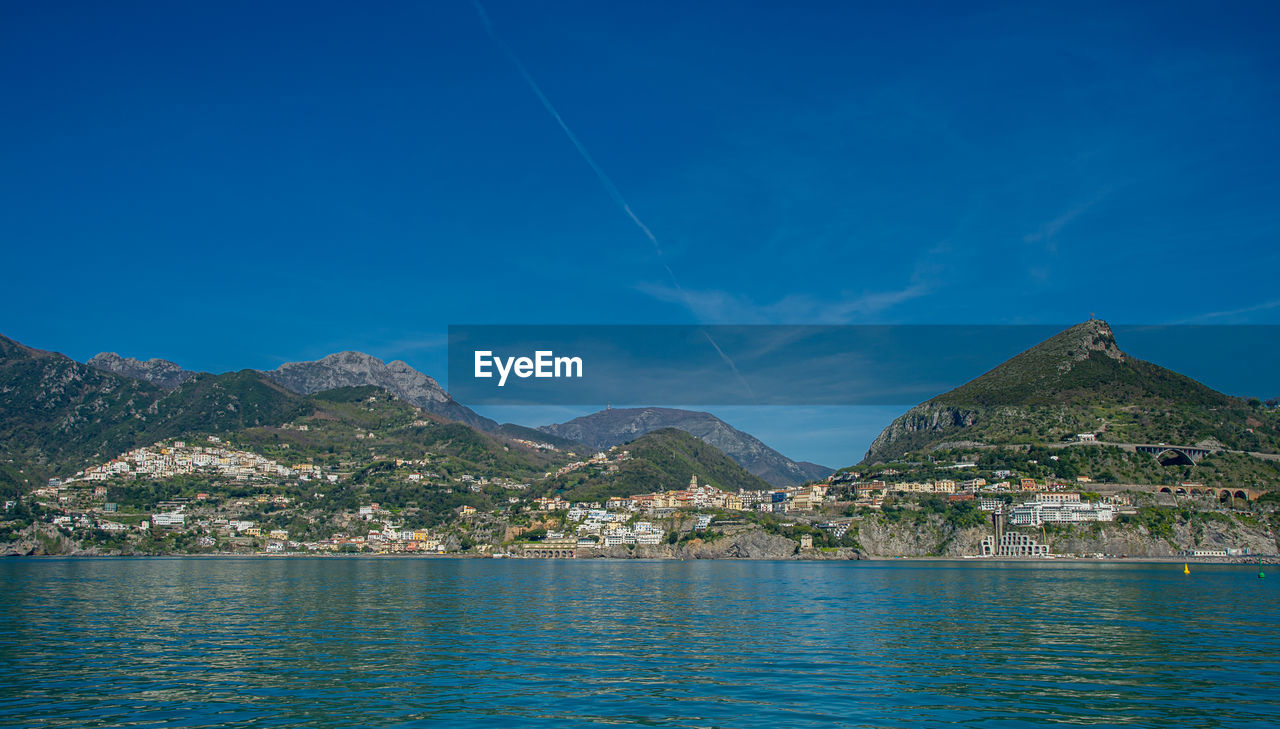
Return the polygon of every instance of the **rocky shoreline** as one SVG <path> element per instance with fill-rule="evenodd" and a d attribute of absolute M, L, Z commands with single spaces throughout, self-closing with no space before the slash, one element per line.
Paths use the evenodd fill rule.
<path fill-rule="evenodd" d="M 574 551 L 575 559 L 648 560 L 743 560 L 776 561 L 891 560 L 1000 561 L 1005 558 L 979 558 L 981 539 L 989 533 L 985 528 L 953 529 L 939 518 L 917 525 L 890 524 L 880 519 L 864 519 L 857 524 L 857 547 L 803 548 L 794 540 L 756 527 L 740 528 L 715 537 L 653 546 L 622 546 Z M 1276 535 L 1265 524 L 1251 525 L 1234 520 L 1177 523 L 1162 537 L 1142 526 L 1131 524 L 1096 524 L 1059 527 L 1036 538 L 1047 537 L 1054 559 L 1128 562 L 1133 561 L 1219 563 L 1277 563 Z M 31 526 L 15 541 L 0 546 L 0 556 L 60 556 L 83 557 L 136 556 L 287 557 L 310 556 L 376 556 L 368 552 L 353 555 L 318 552 L 262 554 L 246 552 L 221 552 L 152 554 L 86 547 L 51 528 Z M 427 558 L 492 558 L 495 554 L 482 552 L 434 555 L 403 553 L 376 555 Z M 1194 548 L 1241 551 L 1245 555 L 1229 557 L 1188 557 L 1183 553 Z M 531 550 L 526 555 L 521 544 L 492 549 L 508 558 L 541 558 Z"/>

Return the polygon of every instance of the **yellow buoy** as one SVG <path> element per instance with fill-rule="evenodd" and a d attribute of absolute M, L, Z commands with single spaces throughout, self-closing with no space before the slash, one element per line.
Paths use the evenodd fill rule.
<path fill-rule="evenodd" d="M 1184 563 L 1184 574 L 1190 574 L 1189 567 L 1188 563 Z"/>

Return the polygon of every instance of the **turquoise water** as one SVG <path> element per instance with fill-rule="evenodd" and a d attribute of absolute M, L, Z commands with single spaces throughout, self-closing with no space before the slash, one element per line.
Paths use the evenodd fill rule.
<path fill-rule="evenodd" d="M 102 727 L 201 726 L 309 727 L 638 725 L 700 727 L 944 726 L 1017 727 L 1056 723 L 1164 727 L 1267 726 L 1280 722 L 1280 574 L 1259 581 L 1256 567 L 1196 566 L 1188 577 L 1179 565 L 565 561 L 410 559 L 173 559 L 12 559 L 0 561 L 0 663 L 9 670 L 0 687 L 0 726 Z"/>

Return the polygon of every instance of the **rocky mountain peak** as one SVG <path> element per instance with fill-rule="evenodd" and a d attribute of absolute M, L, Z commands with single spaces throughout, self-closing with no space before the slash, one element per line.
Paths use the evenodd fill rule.
<path fill-rule="evenodd" d="M 437 381 L 400 360 L 387 363 L 371 355 L 356 351 L 344 351 L 328 355 L 316 361 L 286 363 L 265 375 L 291 391 L 306 395 L 337 388 L 371 385 L 380 387 L 406 402 L 438 415 L 491 432 L 498 427 L 496 423 L 455 402 Z"/>
<path fill-rule="evenodd" d="M 145 361 L 129 357 L 123 357 L 113 352 L 104 352 L 96 355 L 85 363 L 96 369 L 148 382 L 166 388 L 175 388 L 195 374 L 194 372 L 183 369 L 180 365 L 165 359 L 153 358 Z"/>
<path fill-rule="evenodd" d="M 1088 358 L 1094 352 L 1098 352 L 1114 360 L 1123 361 L 1126 354 L 1118 348 L 1113 331 L 1107 322 L 1097 319 L 1091 319 L 1068 329 L 1040 346 L 1050 345 L 1054 339 L 1062 338 L 1065 344 L 1075 343 L 1067 355 L 1077 362 Z"/>

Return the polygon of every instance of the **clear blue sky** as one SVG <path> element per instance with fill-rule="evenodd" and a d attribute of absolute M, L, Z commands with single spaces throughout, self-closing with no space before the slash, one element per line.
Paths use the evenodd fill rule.
<path fill-rule="evenodd" d="M 1079 321 L 1094 312 L 1115 323 L 1280 323 L 1280 181 L 1280 26 L 1276 3 L 893 3 L 547 3 L 485 2 L 496 42 L 471 2 L 423 3 L 8 3 L 0 7 L 0 135 L 0 231 L 6 271 L 0 334 L 84 359 L 101 350 L 172 359 L 192 369 L 267 368 L 348 348 L 401 359 L 443 378 L 448 323 L 1042 323 Z M 757 434 L 792 455 L 840 465 L 856 460 L 869 437 L 817 436 L 847 420 L 860 434 L 885 420 L 882 413 Z M 598 177 L 502 47 L 508 46 L 605 176 Z M 621 208 L 610 184 L 654 234 L 657 247 Z M 730 421 L 769 426 L 775 413 Z"/>

